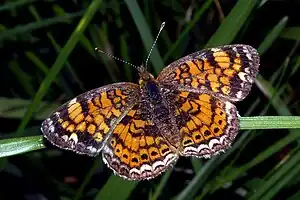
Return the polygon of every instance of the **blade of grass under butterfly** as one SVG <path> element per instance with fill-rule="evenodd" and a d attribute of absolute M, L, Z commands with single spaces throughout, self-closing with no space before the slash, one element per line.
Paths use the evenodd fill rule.
<path fill-rule="evenodd" d="M 280 129 L 291 128 L 289 129 L 295 128 L 299 128 L 300 126 L 300 117 L 298 116 L 259 116 L 257 117 L 241 117 L 240 120 L 241 121 L 240 125 L 240 129 L 253 129 L 253 125 L 256 129 L 266 129 L 275 128 Z M 296 137 L 300 137 L 298 134 L 289 134 L 291 135 L 287 138 L 291 137 L 292 138 Z M 295 129 L 294 131 L 290 130 L 294 133 L 298 133 Z M 281 124 L 280 128 L 277 124 L 278 123 L 282 123 Z M 38 146 L 38 142 L 36 141 L 35 141 L 37 146 Z M 27 150 L 23 153 L 28 152 Z M 20 148 L 21 146 L 23 144 L 20 144 Z M 17 153 L 22 153 L 21 151 Z M 15 139 L 17 138 L 13 138 L 11 139 Z M 30 140 L 30 137 L 29 139 L 26 140 Z M 4 143 L 7 144 L 7 143 L 8 142 Z"/>
<path fill-rule="evenodd" d="M 149 52 L 151 48 L 154 41 L 154 38 L 153 38 L 151 33 L 144 16 L 136 0 L 125 0 L 125 2 L 130 12 L 137 27 L 144 45 L 147 52 Z M 164 65 L 164 63 L 162 59 L 156 46 L 155 46 L 151 55 L 150 60 L 153 66 L 155 74 L 157 74 L 160 72 Z"/>

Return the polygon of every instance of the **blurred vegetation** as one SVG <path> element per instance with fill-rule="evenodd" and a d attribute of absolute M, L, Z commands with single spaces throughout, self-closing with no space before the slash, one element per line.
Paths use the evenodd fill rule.
<path fill-rule="evenodd" d="M 71 0 L 67 1 L 49 0 L 5 0 L 0 6 L 0 38 L 1 58 L 0 135 L 0 166 L 1 180 L 0 199 L 152 199 L 236 199 L 284 199 L 293 200 L 300 199 L 299 180 L 300 170 L 299 129 L 284 129 L 300 127 L 293 124 L 300 112 L 299 79 L 300 53 L 299 49 L 300 29 L 299 13 L 300 0 L 193 0 L 157 0 Z M 269 122 L 282 129 L 241 130 L 232 148 L 225 153 L 208 160 L 200 159 L 181 158 L 172 170 L 153 180 L 137 182 L 126 181 L 114 175 L 101 161 L 101 157 L 93 158 L 62 150 L 46 143 L 41 139 L 40 124 L 55 108 L 75 96 L 88 90 L 118 81 L 137 81 L 137 74 L 135 70 L 104 55 L 95 53 L 94 48 L 99 47 L 112 54 L 125 60 L 138 65 L 144 62 L 159 28 L 164 20 L 166 25 L 151 56 L 149 66 L 150 72 L 156 75 L 169 63 L 187 54 L 209 47 L 225 44 L 244 43 L 257 48 L 261 56 L 260 73 L 248 97 L 237 105 L 240 115 L 244 117 L 240 127 L 251 127 L 252 120 L 260 119 L 249 116 L 291 116 L 288 118 L 268 118 Z M 291 122 L 292 126 L 281 126 L 285 119 Z"/>

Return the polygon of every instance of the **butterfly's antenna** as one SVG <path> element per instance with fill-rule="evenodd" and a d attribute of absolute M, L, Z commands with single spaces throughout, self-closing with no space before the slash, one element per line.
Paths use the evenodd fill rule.
<path fill-rule="evenodd" d="M 163 22 L 160 27 L 159 31 L 154 42 L 153 43 L 153 44 L 150 50 L 147 58 L 145 64 L 146 69 L 147 67 L 147 65 L 151 54 L 157 41 L 159 36 L 165 25 L 165 22 Z"/>
<path fill-rule="evenodd" d="M 97 47 L 96 46 L 95 51 L 96 51 L 100 53 L 102 53 L 108 56 L 109 57 L 110 57 L 118 61 L 122 62 L 131 66 L 138 70 L 139 70 L 139 67 L 135 65 L 124 60 L 114 56 L 113 55 L 106 52 L 105 52 L 99 48 Z"/>

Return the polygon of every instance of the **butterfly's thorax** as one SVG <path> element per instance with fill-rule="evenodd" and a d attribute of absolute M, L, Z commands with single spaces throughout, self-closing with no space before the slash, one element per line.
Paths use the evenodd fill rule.
<path fill-rule="evenodd" d="M 174 123 L 172 119 L 172 112 L 168 103 L 164 97 L 163 91 L 161 87 L 158 83 L 153 77 L 152 75 L 147 72 L 144 72 L 148 74 L 141 77 L 140 81 L 139 81 L 142 93 L 142 100 L 150 115 L 153 116 L 153 120 L 154 124 L 158 126 L 161 133 L 169 142 L 174 147 L 178 148 L 181 137 L 177 134 L 178 130 L 176 130 L 177 127 L 173 125 Z"/>

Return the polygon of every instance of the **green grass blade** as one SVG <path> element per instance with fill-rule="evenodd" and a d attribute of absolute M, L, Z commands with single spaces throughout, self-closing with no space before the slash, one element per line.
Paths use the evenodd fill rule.
<path fill-rule="evenodd" d="M 66 16 L 60 16 L 52 18 L 37 22 L 33 22 L 28 24 L 15 27 L 16 28 L 9 29 L 4 32 L 0 32 L 0 41 L 7 40 L 11 38 L 13 36 L 20 36 L 23 34 L 42 28 L 55 24 L 60 23 L 65 23 L 67 19 L 68 20 L 77 17 L 81 16 L 83 13 L 81 10 L 80 12 L 69 14 L 64 15 Z"/>
<path fill-rule="evenodd" d="M 43 145 L 43 140 L 42 136 L 34 136 L 30 137 L 26 137 L 16 138 L 6 139 L 0 140 L 0 158 L 2 157 L 6 157 L 19 154 L 28 152 L 36 150 L 45 148 L 44 143 Z"/>
<path fill-rule="evenodd" d="M 298 147 L 298 151 L 290 157 L 290 159 L 282 166 L 278 169 L 276 173 L 269 178 L 264 184 L 257 188 L 257 189 L 249 199 L 250 200 L 272 199 L 273 198 L 275 194 L 279 192 L 278 189 L 281 189 L 282 186 L 288 184 L 289 179 L 293 178 L 298 172 L 299 174 L 299 169 L 300 163 L 299 165 L 300 157 L 300 152 Z M 264 198 L 261 197 L 264 196 Z"/>
<path fill-rule="evenodd" d="M 247 19 L 254 8 L 258 0 L 239 0 L 229 14 L 224 20 L 216 32 L 210 39 L 206 45 L 206 47 L 212 47 L 214 46 L 228 44 L 232 42 Z"/>
<path fill-rule="evenodd" d="M 36 110 L 42 99 L 46 94 L 51 84 L 61 70 L 69 55 L 72 51 L 75 46 L 78 42 L 84 31 L 93 17 L 97 11 L 102 2 L 102 0 L 94 0 L 89 6 L 84 15 L 81 19 L 79 23 L 67 42 L 66 44 L 61 51 L 56 60 L 54 64 L 51 68 L 48 74 L 41 84 L 32 102 L 28 108 L 28 109 L 20 125 L 17 130 L 16 135 L 20 134 L 24 129 L 27 125 L 31 118 L 33 114 Z"/>
<path fill-rule="evenodd" d="M 105 185 L 96 196 L 95 199 L 96 200 L 112 199 L 115 200 L 126 200 L 129 196 L 134 188 L 136 187 L 137 183 L 137 182 L 125 180 L 117 176 L 113 175 L 112 174 L 108 181 Z"/>
<path fill-rule="evenodd" d="M 92 167 L 87 174 L 84 179 L 82 183 L 77 191 L 75 196 L 73 200 L 79 200 L 83 195 L 84 190 L 87 185 L 90 181 L 92 177 L 93 176 L 95 171 L 99 168 L 101 162 L 99 158 L 99 156 L 94 162 L 93 166 Z"/>
<path fill-rule="evenodd" d="M 146 50 L 149 52 L 154 41 L 154 38 L 153 38 L 146 21 L 144 16 L 136 0 L 125 0 L 125 2 L 130 12 L 137 27 Z M 161 57 L 157 48 L 157 46 L 155 46 L 151 55 L 150 60 L 153 66 L 155 74 L 156 73 L 157 74 L 160 72 L 164 65 L 164 63 Z"/>
<path fill-rule="evenodd" d="M 31 102 L 30 100 L 26 100 L 17 98 L 10 98 L 0 97 L 0 117 L 11 118 L 17 119 L 21 119 L 23 118 L 26 111 L 26 109 Z M 39 120 L 43 120 L 55 109 L 61 105 L 59 104 L 54 103 L 50 104 L 43 102 L 42 101 L 38 107 L 38 111 L 33 117 L 34 119 Z"/>
<path fill-rule="evenodd" d="M 287 28 L 282 32 L 281 37 L 285 39 L 296 40 L 298 41 L 300 37 L 300 27 L 290 27 L 288 28 Z"/>
<path fill-rule="evenodd" d="M 31 79 L 31 77 L 26 73 L 22 70 L 19 64 L 16 60 L 12 60 L 8 62 L 9 68 L 12 72 L 13 72 L 16 77 L 16 78 L 20 84 L 20 85 L 29 96 L 30 94 L 30 97 L 33 97 L 35 93 L 35 88 L 33 86 Z M 3 105 L 5 105 L 4 103 Z"/>
<path fill-rule="evenodd" d="M 155 192 L 153 193 L 149 199 L 154 200 L 158 199 L 158 198 L 161 193 L 163 188 L 164 188 L 168 181 L 173 169 L 171 169 L 169 170 L 163 174 L 163 175 L 159 183 L 156 188 Z"/>
<path fill-rule="evenodd" d="M 18 0 L 18 1 L 6 3 L 0 6 L 0 13 L 7 10 L 11 10 L 24 5 L 33 3 L 34 2 L 38 0 Z"/>
<path fill-rule="evenodd" d="M 250 129 L 295 129 L 300 128 L 300 116 L 256 116 L 254 117 L 241 117 L 240 120 L 240 126 L 241 130 Z"/>
<path fill-rule="evenodd" d="M 260 56 L 266 52 L 266 50 L 270 48 L 270 47 L 273 43 L 279 36 L 280 34 L 283 30 L 287 24 L 288 20 L 288 17 L 286 16 L 282 18 L 274 28 L 273 26 L 273 28 L 268 35 L 263 41 L 260 45 L 258 49 Z"/>

